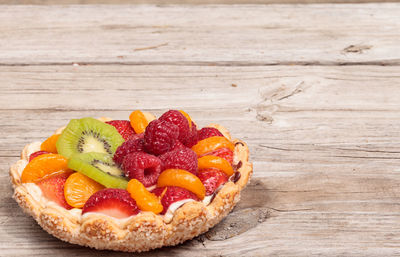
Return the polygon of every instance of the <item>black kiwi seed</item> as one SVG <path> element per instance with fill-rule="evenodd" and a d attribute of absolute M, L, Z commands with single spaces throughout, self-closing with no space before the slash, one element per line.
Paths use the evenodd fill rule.
<path fill-rule="evenodd" d="M 85 136 L 92 136 L 103 144 L 104 148 L 108 154 L 112 154 L 111 147 L 111 145 L 105 140 L 101 137 L 100 133 L 92 131 L 82 131 L 81 135 L 83 136 L 81 137 L 80 137 L 77 144 L 77 148 L 78 152 L 82 153 L 84 150 L 83 151 L 83 147 L 85 144 Z"/>

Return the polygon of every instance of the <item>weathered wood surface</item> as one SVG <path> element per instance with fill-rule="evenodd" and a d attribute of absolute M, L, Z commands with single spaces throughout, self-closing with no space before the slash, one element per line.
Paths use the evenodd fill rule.
<path fill-rule="evenodd" d="M 367 5 L 274 5 L 222 6 L 214 5 L 197 7 L 183 6 L 95 6 L 38 6 L 33 9 L 29 6 L 0 6 L 0 65 L 69 64 L 73 62 L 95 64 L 121 64 L 141 65 L 145 64 L 198 65 L 261 65 L 294 64 L 323 65 L 358 64 L 362 63 L 396 65 L 400 64 L 400 44 L 399 46 L 400 10 L 398 4 Z"/>
<path fill-rule="evenodd" d="M 248 6 L 220 7 L 198 6 L 191 9 L 180 7 L 159 8 L 151 6 L 137 8 L 111 6 L 110 11 L 102 6 L 88 6 L 81 9 L 84 14 L 67 18 L 79 7 L 5 7 L 9 17 L 16 17 L 13 21 L 5 19 L 6 15 L 0 11 L 0 93 L 1 142 L 0 147 L 0 256 L 133 256 L 129 254 L 93 250 L 61 242 L 46 233 L 29 217 L 22 213 L 11 197 L 12 191 L 8 176 L 8 166 L 16 161 L 23 146 L 31 141 L 42 140 L 70 119 L 86 116 L 107 116 L 125 119 L 132 109 L 140 108 L 159 114 L 169 108 L 183 108 L 201 125 L 214 121 L 228 127 L 234 136 L 244 139 L 249 144 L 254 165 L 254 175 L 250 185 L 243 193 L 242 200 L 226 221 L 205 235 L 176 247 L 166 248 L 135 256 L 306 256 L 313 255 L 336 256 L 387 256 L 400 255 L 400 160 L 400 101 L 400 72 L 398 50 L 400 25 L 395 17 L 400 17 L 400 5 L 382 5 L 276 6 L 272 8 Z M 268 42 L 299 33 L 283 29 L 256 36 L 266 40 L 263 44 L 249 39 L 255 35 L 256 20 L 266 24 L 262 12 L 270 13 L 274 26 L 280 27 L 289 22 L 294 27 L 306 27 L 305 22 L 316 24 L 321 33 L 298 51 L 294 42 L 283 40 L 279 48 L 269 48 Z M 191 49 L 187 54 L 165 47 L 133 51 L 163 43 L 154 39 L 164 35 L 152 36 L 150 26 L 165 26 L 161 18 L 169 16 L 174 27 L 169 38 Z M 219 22 L 213 31 L 211 19 L 226 16 L 225 29 L 232 32 L 239 26 L 243 38 L 248 40 L 230 44 L 220 34 L 224 25 Z M 333 17 L 332 12 L 347 13 L 357 17 L 350 26 L 340 27 L 347 22 Z M 129 47 L 130 55 L 113 62 L 111 57 L 121 55 L 119 48 Z M 118 24 L 117 34 L 110 34 L 101 27 Z M 289 65 L 290 55 L 295 61 L 307 59 L 309 65 Z M 119 18 L 136 11 L 142 20 Z M 276 59 L 272 62 L 261 53 L 250 51 L 257 47 Z M 123 32 L 140 24 L 146 29 L 131 31 L 125 38 Z M 341 41 L 347 53 L 331 51 Z M 101 20 L 101 14 L 122 14 L 112 19 Z M 88 36 L 105 40 L 88 46 Z M 208 13 L 209 20 L 199 24 L 199 14 Z M 56 49 L 76 37 L 71 48 Z M 363 51 L 348 45 L 374 45 Z M 17 21 L 28 21 L 36 11 L 40 14 L 28 24 L 21 24 Z M 315 12 L 314 20 L 298 13 L 298 8 L 311 15 Z M 195 31 L 202 31 L 202 40 L 194 40 Z M 185 19 L 178 16 L 183 10 L 192 12 Z M 72 18 L 82 22 L 82 27 L 75 28 Z M 69 65 L 76 60 L 90 65 Z M 253 21 L 243 18 L 254 12 Z M 348 64 L 358 61 L 361 65 L 336 65 L 341 63 Z M 329 32 L 339 36 L 324 38 Z M 315 19 L 326 19 L 323 24 L 317 23 Z M 225 49 L 219 39 L 229 44 Z M 371 65 L 378 62 L 386 66 Z"/>
<path fill-rule="evenodd" d="M 27 5 L 25 4 L 44 5 L 77 4 L 283 4 L 326 3 L 369 3 L 396 2 L 400 2 L 397 0 L 0 0 L 0 4 Z"/>

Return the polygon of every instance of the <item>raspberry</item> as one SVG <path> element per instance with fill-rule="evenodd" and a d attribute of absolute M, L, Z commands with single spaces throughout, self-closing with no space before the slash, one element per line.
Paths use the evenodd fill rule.
<path fill-rule="evenodd" d="M 221 148 L 205 154 L 199 157 L 202 157 L 206 155 L 210 155 L 217 156 L 223 158 L 229 162 L 231 165 L 233 161 L 233 151 L 228 148 L 224 147 L 226 148 Z"/>
<path fill-rule="evenodd" d="M 177 169 L 181 169 L 186 170 L 196 175 L 198 163 L 197 162 L 197 156 L 195 152 L 194 153 L 191 149 L 184 147 L 186 148 L 182 148 L 171 151 L 164 154 L 159 157 L 162 162 L 162 170 L 174 168 Z"/>
<path fill-rule="evenodd" d="M 122 145 L 118 147 L 113 157 L 114 162 L 118 164 L 118 165 L 122 165 L 124 159 L 126 155 L 130 153 L 137 152 L 143 152 L 144 150 L 144 140 L 143 138 L 139 138 L 135 139 L 135 137 L 139 137 L 140 134 L 135 134 L 132 138 L 124 142 Z"/>
<path fill-rule="evenodd" d="M 167 187 L 162 187 L 156 188 L 151 192 L 158 196 L 162 196 L 161 201 L 162 206 L 163 204 L 163 210 L 161 214 L 165 214 L 171 204 L 178 201 L 188 199 L 192 199 L 196 201 L 198 201 L 199 200 L 197 196 L 191 192 L 183 188 L 174 186 L 169 186 Z"/>
<path fill-rule="evenodd" d="M 169 151 L 172 149 L 179 136 L 179 128 L 175 125 L 167 121 L 159 120 L 154 120 L 150 122 L 145 131 L 144 139 L 145 149 L 150 153 L 155 155 L 159 155 Z"/>
<path fill-rule="evenodd" d="M 190 128 L 189 123 L 186 117 L 180 112 L 176 110 L 170 110 L 166 112 L 158 119 L 161 120 L 170 122 L 175 125 L 179 128 L 179 133 L 178 140 L 182 142 L 182 143 L 186 142 L 190 134 Z"/>
<path fill-rule="evenodd" d="M 204 127 L 198 131 L 198 141 L 214 136 L 223 136 L 223 135 L 218 129 L 211 127 Z"/>
<path fill-rule="evenodd" d="M 33 160 L 31 159 L 33 159 L 40 155 L 44 154 L 48 154 L 50 152 L 44 151 L 37 151 L 33 153 L 29 156 L 29 162 Z"/>
<path fill-rule="evenodd" d="M 131 126 L 130 121 L 124 120 L 113 120 L 111 121 L 106 122 L 106 123 L 111 125 L 114 126 L 124 139 L 127 140 L 133 135 L 136 134 L 132 127 Z"/>
<path fill-rule="evenodd" d="M 196 144 L 197 144 L 198 140 L 198 134 L 196 125 L 192 122 L 192 128 L 190 133 L 187 139 L 184 143 L 184 145 L 190 148 Z"/>
<path fill-rule="evenodd" d="M 184 144 L 183 144 L 178 140 L 176 140 L 172 148 L 172 150 L 180 149 L 182 148 L 186 148 Z"/>
<path fill-rule="evenodd" d="M 228 176 L 223 172 L 217 169 L 211 168 L 207 169 L 205 169 L 200 171 L 197 175 L 202 182 L 205 187 L 207 196 L 212 194 L 217 190 L 219 186 L 227 182 L 228 178 Z"/>
<path fill-rule="evenodd" d="M 140 152 L 134 152 L 136 153 L 131 153 L 125 156 L 122 167 L 126 175 L 131 179 L 137 179 L 146 187 L 152 186 L 156 183 L 159 176 L 161 172 L 161 160 L 157 157 L 146 153 Z"/>

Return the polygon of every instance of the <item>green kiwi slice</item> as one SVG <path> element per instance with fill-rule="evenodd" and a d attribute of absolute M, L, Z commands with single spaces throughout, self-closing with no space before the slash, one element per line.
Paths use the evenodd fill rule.
<path fill-rule="evenodd" d="M 74 154 L 78 153 L 97 152 L 113 155 L 116 150 L 124 141 L 122 137 L 118 132 L 114 126 L 105 123 L 93 118 L 89 118 L 76 119 L 72 119 L 62 133 L 57 141 L 56 145 L 58 153 L 68 158 Z"/>
<path fill-rule="evenodd" d="M 126 189 L 128 181 L 124 176 L 123 171 L 115 164 L 110 155 L 106 153 L 101 153 L 92 152 L 86 153 L 76 154 L 72 155 L 68 162 L 68 167 L 87 176 L 108 188 L 117 188 Z"/>

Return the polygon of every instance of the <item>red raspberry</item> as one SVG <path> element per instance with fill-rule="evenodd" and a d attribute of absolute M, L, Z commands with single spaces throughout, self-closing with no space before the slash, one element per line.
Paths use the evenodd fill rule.
<path fill-rule="evenodd" d="M 198 139 L 199 141 L 213 136 L 223 136 L 223 135 L 218 129 L 211 127 L 205 127 L 198 131 Z"/>
<path fill-rule="evenodd" d="M 223 158 L 229 162 L 231 165 L 233 162 L 233 151 L 228 148 L 221 148 L 216 150 L 215 150 L 211 152 L 205 154 L 201 156 L 200 157 L 204 156 L 209 155 L 217 156 Z"/>
<path fill-rule="evenodd" d="M 169 187 L 164 187 L 156 188 L 151 192 L 153 193 L 160 197 L 164 192 L 163 198 L 162 196 L 161 201 L 162 206 L 163 204 L 163 210 L 161 214 L 165 214 L 171 204 L 178 201 L 188 199 L 192 199 L 196 201 L 198 201 L 199 200 L 197 196 L 191 192 L 187 190 L 180 187 L 172 186 L 167 186 Z M 163 191 L 166 190 L 165 192 Z"/>
<path fill-rule="evenodd" d="M 172 150 L 174 150 L 182 148 L 186 148 L 184 144 L 183 144 L 178 140 L 176 140 L 172 148 Z"/>
<path fill-rule="evenodd" d="M 124 139 L 127 140 L 133 135 L 136 134 L 132 127 L 131 126 L 130 121 L 124 120 L 113 120 L 111 121 L 106 122 L 106 123 L 111 125 L 114 126 Z"/>
<path fill-rule="evenodd" d="M 197 144 L 198 140 L 198 136 L 197 127 L 192 121 L 192 127 L 189 136 L 185 142 L 183 142 L 185 146 L 186 146 L 190 148 L 196 144 Z"/>
<path fill-rule="evenodd" d="M 228 176 L 223 172 L 217 169 L 211 168 L 207 169 L 205 169 L 200 171 L 197 175 L 204 185 L 206 189 L 206 194 L 207 196 L 212 194 L 217 190 L 219 186 L 227 182 L 228 178 Z"/>
<path fill-rule="evenodd" d="M 149 123 L 145 131 L 144 139 L 145 149 L 150 153 L 155 155 L 159 155 L 169 151 L 172 149 L 179 136 L 179 128 L 175 125 L 167 121 L 158 120 L 154 120 Z"/>
<path fill-rule="evenodd" d="M 175 125 L 179 128 L 179 133 L 178 140 L 182 142 L 182 143 L 186 142 L 190 134 L 190 128 L 189 123 L 186 117 L 180 112 L 176 110 L 170 110 L 166 112 L 158 119 L 161 120 L 170 122 Z"/>
<path fill-rule="evenodd" d="M 44 154 L 49 154 L 49 152 L 45 151 L 37 151 L 33 153 L 29 156 L 29 162 L 31 161 L 38 156 Z"/>
<path fill-rule="evenodd" d="M 131 198 L 130 193 L 124 189 L 120 189 L 106 188 L 95 193 L 87 200 L 82 210 L 82 214 L 89 212 L 97 212 L 101 213 L 117 218 L 126 218 L 136 214 L 140 212 L 135 200 Z"/>
<path fill-rule="evenodd" d="M 137 179 L 146 187 L 152 186 L 156 183 L 159 176 L 161 172 L 161 161 L 158 157 L 145 153 L 141 152 L 129 153 L 124 159 L 122 167 L 126 175 L 131 179 Z"/>
<path fill-rule="evenodd" d="M 177 169 L 181 169 L 186 170 L 196 175 L 197 171 L 198 162 L 196 153 L 190 149 L 185 147 L 168 152 L 160 156 L 159 157 L 162 162 L 162 170 L 174 168 Z"/>
<path fill-rule="evenodd" d="M 130 153 L 137 152 L 143 152 L 144 150 L 144 140 L 143 138 L 139 138 L 135 139 L 136 136 L 141 134 L 135 134 L 132 138 L 126 141 L 121 145 L 118 147 L 113 157 L 114 162 L 118 164 L 118 165 L 122 165 L 124 159 L 126 155 Z"/>

